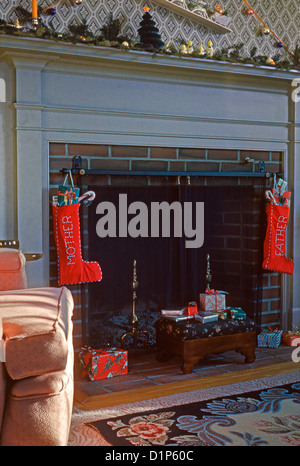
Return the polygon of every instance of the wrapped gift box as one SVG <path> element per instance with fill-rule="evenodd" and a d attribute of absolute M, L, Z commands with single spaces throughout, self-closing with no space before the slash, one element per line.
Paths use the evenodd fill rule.
<path fill-rule="evenodd" d="M 208 311 L 217 311 L 221 310 L 221 311 L 226 309 L 226 298 L 225 294 L 216 292 L 211 292 L 213 293 L 200 293 L 200 306 L 201 310 Z"/>
<path fill-rule="evenodd" d="M 210 322 L 218 321 L 219 315 L 218 317 L 218 313 L 216 313 L 208 311 L 200 311 L 197 316 L 197 320 L 201 320 L 199 321 L 203 324 Z"/>
<path fill-rule="evenodd" d="M 238 307 L 228 307 L 227 309 L 228 315 L 230 318 L 240 320 L 245 320 L 246 318 L 246 314 L 243 310 L 242 308 Z"/>
<path fill-rule="evenodd" d="M 96 350 L 85 346 L 81 348 L 79 355 L 79 359 L 82 370 L 81 377 L 88 377 L 91 381 L 103 379 L 126 374 L 128 373 L 128 352 L 118 348 L 114 347 L 103 349 L 98 349 Z"/>
<path fill-rule="evenodd" d="M 273 330 L 269 329 L 262 332 L 258 335 L 257 340 L 257 346 L 260 347 L 278 348 L 279 344 L 280 345 L 282 333 L 283 333 L 282 330 Z"/>
<path fill-rule="evenodd" d="M 300 333 L 287 332 L 283 332 L 282 334 L 282 338 L 281 339 L 282 343 L 288 346 L 300 346 Z"/>
<path fill-rule="evenodd" d="M 228 315 L 227 311 L 217 311 L 218 315 L 218 319 L 221 320 L 226 320 Z"/>
<path fill-rule="evenodd" d="M 192 315 L 196 315 L 198 313 L 197 304 L 196 302 L 190 302 L 187 308 L 187 315 L 192 316 Z"/>
<path fill-rule="evenodd" d="M 68 187 L 61 185 L 59 186 L 58 197 L 58 205 L 60 206 L 76 204 L 78 203 L 78 201 L 80 190 L 79 188 L 72 187 Z"/>

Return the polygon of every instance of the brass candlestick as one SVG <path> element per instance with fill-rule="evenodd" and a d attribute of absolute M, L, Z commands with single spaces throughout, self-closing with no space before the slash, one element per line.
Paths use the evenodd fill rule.
<path fill-rule="evenodd" d="M 136 260 L 134 260 L 133 265 L 133 276 L 132 287 L 133 291 L 132 310 L 130 321 L 131 327 L 131 331 L 127 332 L 124 333 L 121 337 L 121 344 L 124 348 L 125 344 L 125 339 L 130 336 L 132 337 L 133 342 L 132 346 L 135 347 L 139 336 L 143 335 L 146 336 L 146 342 L 148 343 L 149 339 L 149 335 L 147 331 L 141 331 L 137 330 L 138 320 L 138 318 L 136 314 L 136 304 L 137 294 L 136 292 L 138 285 L 136 269 Z"/>
<path fill-rule="evenodd" d="M 210 257 L 208 253 L 207 255 L 207 262 L 206 279 L 206 289 L 209 290 L 210 290 L 210 285 L 212 278 L 212 276 L 210 272 L 211 272 L 210 269 Z"/>

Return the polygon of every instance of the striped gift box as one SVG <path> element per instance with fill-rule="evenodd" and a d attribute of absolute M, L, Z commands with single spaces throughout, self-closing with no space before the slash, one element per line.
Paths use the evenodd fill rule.
<path fill-rule="evenodd" d="M 273 330 L 269 329 L 262 332 L 258 335 L 257 340 L 258 347 L 262 347 L 277 348 L 279 347 L 281 341 L 282 331 L 277 329 Z"/>

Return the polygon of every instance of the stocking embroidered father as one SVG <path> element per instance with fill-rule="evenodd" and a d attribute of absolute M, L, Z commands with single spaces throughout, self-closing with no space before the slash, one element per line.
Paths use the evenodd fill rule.
<path fill-rule="evenodd" d="M 263 268 L 269 270 L 292 274 L 294 270 L 294 265 L 293 261 L 285 257 L 286 249 L 286 230 L 288 223 L 290 207 L 270 204 L 266 207 L 267 221 L 267 227 L 264 245 L 264 253 Z"/>
<path fill-rule="evenodd" d="M 66 285 L 100 281 L 102 280 L 102 273 L 100 265 L 96 262 L 87 262 L 82 259 L 81 248 L 80 230 L 79 211 L 80 203 L 62 206 L 52 206 L 53 214 L 54 232 L 57 255 L 58 285 Z"/>

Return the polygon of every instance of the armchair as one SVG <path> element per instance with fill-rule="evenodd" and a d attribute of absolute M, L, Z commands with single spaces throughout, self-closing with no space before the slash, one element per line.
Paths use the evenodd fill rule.
<path fill-rule="evenodd" d="M 0 352 L 0 444 L 6 446 L 67 446 L 73 403 L 73 371 L 74 355 L 72 339 L 72 325 L 73 299 L 69 290 L 65 287 L 57 288 L 46 287 L 42 288 L 28 288 L 26 273 L 26 257 L 20 250 L 6 247 L 2 248 L 0 243 L 0 336 L 4 341 L 5 355 Z"/>

